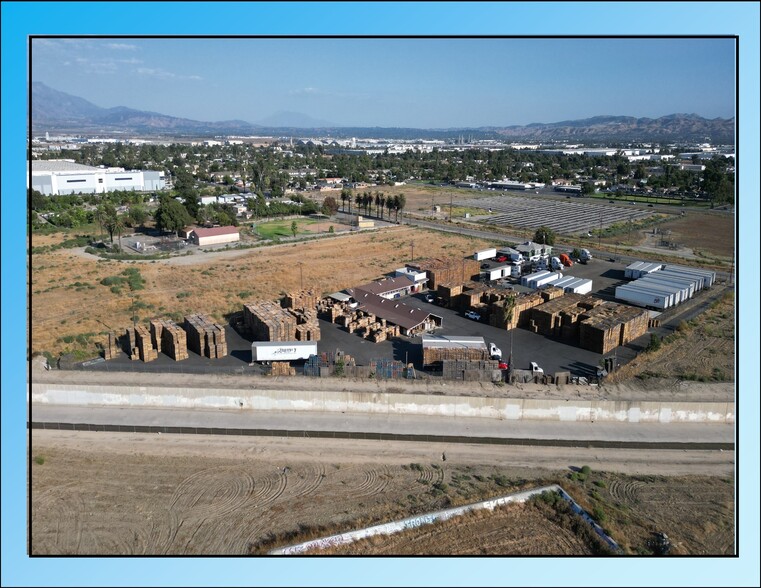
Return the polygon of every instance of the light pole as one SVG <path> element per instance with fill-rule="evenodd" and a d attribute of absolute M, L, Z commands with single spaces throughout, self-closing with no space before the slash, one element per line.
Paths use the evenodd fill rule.
<path fill-rule="evenodd" d="M 303 282 L 303 263 L 301 262 L 298 263 L 300 270 L 300 285 L 302 291 L 304 289 Z"/>
<path fill-rule="evenodd" d="M 411 241 L 411 262 L 414 262 L 414 241 Z"/>

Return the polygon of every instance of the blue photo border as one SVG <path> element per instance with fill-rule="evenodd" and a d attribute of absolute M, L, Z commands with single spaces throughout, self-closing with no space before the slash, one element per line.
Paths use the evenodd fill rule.
<path fill-rule="evenodd" d="M 427 3 L 57 2 L 2 2 L 2 210 L 1 221 L 2 281 L 2 586 L 239 586 L 353 586 L 415 585 L 420 586 L 591 585 L 632 586 L 658 585 L 759 586 L 759 384 L 748 367 L 759 365 L 759 282 L 758 277 L 759 171 L 759 4 L 735 2 L 625 2 Z M 738 489 L 739 558 L 638 558 L 549 560 L 512 558 L 303 558 L 299 559 L 187 558 L 27 558 L 27 357 L 18 335 L 27 329 L 26 252 L 26 191 L 28 56 L 27 35 L 54 35 L 504 35 L 739 35 L 739 142 L 738 146 L 739 230 L 747 244 L 737 257 L 739 338 L 737 360 L 740 415 L 740 483 Z"/>

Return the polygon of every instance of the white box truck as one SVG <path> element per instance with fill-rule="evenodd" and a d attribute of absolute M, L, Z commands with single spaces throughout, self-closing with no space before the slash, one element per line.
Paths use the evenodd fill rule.
<path fill-rule="evenodd" d="M 252 362 L 275 361 L 290 361 L 304 359 L 308 359 L 310 355 L 317 355 L 317 343 L 297 341 L 273 342 L 256 341 L 251 344 L 252 358 Z"/>

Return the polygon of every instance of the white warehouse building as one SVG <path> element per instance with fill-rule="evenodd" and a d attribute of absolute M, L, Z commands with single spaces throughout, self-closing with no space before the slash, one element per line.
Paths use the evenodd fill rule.
<path fill-rule="evenodd" d="M 72 160 L 32 160 L 31 165 L 31 188 L 45 195 L 61 195 L 81 193 L 100 193 L 116 191 L 151 191 L 160 190 L 165 187 L 165 177 L 163 171 L 126 171 L 122 168 L 105 168 L 89 166 L 76 163 Z"/>

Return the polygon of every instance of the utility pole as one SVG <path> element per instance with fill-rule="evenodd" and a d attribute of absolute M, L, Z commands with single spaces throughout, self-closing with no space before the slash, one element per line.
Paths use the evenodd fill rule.
<path fill-rule="evenodd" d="M 301 289 L 303 292 L 304 287 L 303 282 L 303 263 L 301 262 L 299 262 L 300 274 L 300 283 Z"/>
<path fill-rule="evenodd" d="M 454 195 L 450 194 L 450 208 L 449 221 L 452 222 L 452 214 L 453 200 L 453 196 Z"/>
<path fill-rule="evenodd" d="M 131 295 L 132 305 L 132 313 L 133 329 L 136 328 L 136 323 L 135 308 L 134 295 Z"/>
<path fill-rule="evenodd" d="M 411 262 L 414 262 L 414 241 L 411 241 Z"/>

